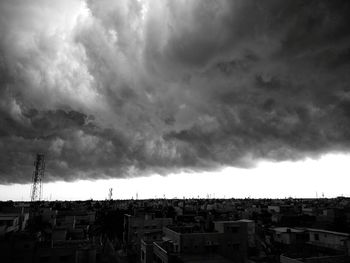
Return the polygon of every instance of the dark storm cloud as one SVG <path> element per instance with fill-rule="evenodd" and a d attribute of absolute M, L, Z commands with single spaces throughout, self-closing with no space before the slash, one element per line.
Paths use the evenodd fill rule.
<path fill-rule="evenodd" d="M 349 1 L 248 1 L 244 0 L 226 1 L 61 1 L 54 3 L 39 0 L 29 3 L 17 0 L 0 2 L 0 183 L 27 182 L 31 180 L 33 158 L 37 152 L 45 152 L 47 160 L 47 180 L 68 180 L 134 176 L 155 173 L 165 174 L 176 171 L 210 170 L 226 166 L 252 167 L 258 159 L 281 160 L 296 160 L 309 156 L 318 156 L 331 151 L 349 152 L 350 126 L 349 47 L 350 35 Z"/>

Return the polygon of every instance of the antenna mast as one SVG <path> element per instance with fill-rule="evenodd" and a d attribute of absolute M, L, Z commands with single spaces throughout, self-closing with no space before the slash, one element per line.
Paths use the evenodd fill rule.
<path fill-rule="evenodd" d="M 109 188 L 108 200 L 112 200 L 113 190 L 113 188 Z"/>
<path fill-rule="evenodd" d="M 33 174 L 33 180 L 31 190 L 31 202 L 38 201 L 42 200 L 43 189 L 42 184 L 42 180 L 44 176 L 45 166 L 45 161 L 44 154 L 36 154 L 36 159 L 34 163 L 34 167 L 35 167 Z"/>

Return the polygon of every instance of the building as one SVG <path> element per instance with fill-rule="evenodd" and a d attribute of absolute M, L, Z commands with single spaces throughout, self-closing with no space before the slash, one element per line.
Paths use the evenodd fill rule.
<path fill-rule="evenodd" d="M 171 225 L 173 221 L 171 218 L 157 218 L 151 213 L 147 213 L 142 216 L 133 216 L 128 214 L 124 215 L 124 224 L 123 241 L 125 245 L 126 250 L 128 254 L 134 254 L 139 257 L 141 246 L 141 241 L 143 238 L 145 233 L 149 233 L 151 231 L 161 231 L 163 227 Z"/>
<path fill-rule="evenodd" d="M 8 207 L 3 207 L 0 214 L 1 215 L 4 217 L 9 216 L 18 217 L 19 230 L 24 231 L 27 226 L 29 218 L 29 207 L 23 206 L 15 206 L 17 207 L 10 206 L 6 206 Z"/>
<path fill-rule="evenodd" d="M 320 247 L 328 248 L 341 251 L 345 251 L 347 248 L 348 241 L 350 240 L 350 234 L 346 233 L 337 232 L 324 230 L 320 229 L 307 228 L 306 230 L 308 234 L 308 244 L 309 244 Z"/>
<path fill-rule="evenodd" d="M 256 246 L 255 237 L 255 224 L 254 220 L 244 219 L 240 219 L 242 220 L 238 220 L 238 222 L 245 222 L 247 224 L 248 240 L 248 246 L 250 247 L 254 247 Z"/>
<path fill-rule="evenodd" d="M 154 242 L 158 242 L 162 240 L 162 236 L 163 234 L 162 230 L 152 230 L 148 232 L 145 232 L 141 241 L 141 253 L 140 257 L 141 263 L 152 263 L 153 261 L 153 256 L 152 258 L 153 252 L 153 244 Z"/>
<path fill-rule="evenodd" d="M 286 245 L 294 245 L 298 244 L 303 243 L 306 241 L 306 235 L 305 230 L 301 229 L 292 228 L 286 227 L 277 227 L 272 229 L 273 233 L 273 240 L 278 243 Z"/>
<path fill-rule="evenodd" d="M 56 220 L 58 211 L 48 207 L 45 207 L 40 209 L 40 213 L 42 221 L 51 225 L 51 227 L 55 227 L 56 225 Z"/>
<path fill-rule="evenodd" d="M 8 233 L 15 232 L 17 232 L 19 229 L 20 231 L 20 216 L 16 214 L 0 214 L 0 235 L 4 235 Z"/>
<path fill-rule="evenodd" d="M 54 242 L 50 244 L 46 243 L 42 243 L 38 244 L 36 253 L 35 258 L 35 262 L 43 262 L 52 263 L 56 262 L 69 263 L 95 263 L 100 253 L 100 247 L 95 245 L 92 241 L 84 240 L 67 240 L 61 241 Z"/>
<path fill-rule="evenodd" d="M 213 223 L 215 224 L 214 231 L 210 232 L 205 232 L 198 228 L 191 226 L 179 226 L 164 227 L 163 232 L 164 236 L 161 242 L 153 242 L 153 262 L 171 263 L 172 262 L 238 262 L 243 263 L 247 261 L 247 248 L 248 238 L 247 223 L 238 221 L 217 221 Z"/>

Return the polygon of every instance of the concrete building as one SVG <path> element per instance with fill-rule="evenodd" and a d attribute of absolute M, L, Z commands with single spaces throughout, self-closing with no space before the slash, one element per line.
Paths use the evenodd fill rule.
<path fill-rule="evenodd" d="M 220 221 L 214 222 L 215 230 L 222 234 L 222 238 L 220 242 L 220 254 L 227 258 L 234 260 L 236 262 L 246 262 L 247 258 L 248 233 L 248 226 L 251 222 L 244 220 L 240 221 Z"/>
<path fill-rule="evenodd" d="M 99 247 L 95 245 L 92 241 L 83 241 L 62 241 L 54 242 L 51 244 L 41 244 L 37 247 L 37 251 L 35 257 L 35 262 L 41 262 L 54 263 L 58 262 L 71 263 L 95 263 L 97 260 L 99 252 Z"/>
<path fill-rule="evenodd" d="M 268 212 L 273 213 L 280 213 L 281 211 L 280 206 L 278 205 L 269 205 L 267 208 Z"/>
<path fill-rule="evenodd" d="M 71 230 L 75 229 L 76 220 L 74 215 L 69 215 L 62 213 L 58 213 L 56 220 L 56 226 L 62 228 L 66 228 L 67 230 Z"/>
<path fill-rule="evenodd" d="M 316 214 L 315 209 L 316 208 L 312 207 L 303 206 L 302 209 L 302 213 L 306 215 L 312 216 Z"/>
<path fill-rule="evenodd" d="M 27 226 L 27 225 L 29 218 L 29 208 L 25 206 L 18 206 L 14 207 L 3 207 L 1 212 L 0 214 L 4 216 L 13 216 L 18 217 L 19 230 L 24 231 Z"/>
<path fill-rule="evenodd" d="M 67 239 L 67 231 L 68 233 L 67 229 L 63 228 L 56 228 L 52 230 L 52 234 L 51 238 L 53 242 L 59 241 L 63 241 Z"/>
<path fill-rule="evenodd" d="M 255 237 L 255 224 L 254 220 L 244 219 L 240 219 L 242 220 L 238 220 L 238 222 L 243 222 L 247 224 L 248 242 L 248 246 L 250 247 L 254 247 L 256 246 Z"/>
<path fill-rule="evenodd" d="M 232 221 L 218 221 L 214 223 L 216 229 L 212 232 L 203 232 L 200 230 L 190 226 L 180 227 L 167 227 L 163 228 L 163 232 L 164 236 L 162 242 L 153 242 L 153 262 L 160 262 L 164 263 L 171 262 L 247 262 L 247 245 L 248 239 L 247 222 Z"/>
<path fill-rule="evenodd" d="M 19 229 L 20 231 L 20 216 L 16 214 L 0 214 L 0 235 L 4 235 L 8 233 L 15 232 L 17 232 Z"/>
<path fill-rule="evenodd" d="M 21 263 L 25 262 L 32 263 L 92 263 L 99 262 L 98 260 L 101 255 L 101 245 L 89 240 L 63 240 L 63 238 L 59 238 L 48 242 L 39 241 L 37 237 L 28 233 L 19 232 L 12 234 L 11 237 L 5 240 L 0 240 L 0 252 L 1 256 L 0 263 Z"/>
<path fill-rule="evenodd" d="M 171 225 L 173 221 L 171 218 L 156 218 L 152 213 L 147 213 L 142 216 L 133 216 L 128 214 L 124 215 L 124 224 L 123 241 L 126 247 L 126 251 L 130 254 L 135 254 L 139 257 L 141 246 L 141 239 L 143 239 L 145 233 L 149 233 L 151 231 L 161 231 L 163 227 Z"/>
<path fill-rule="evenodd" d="M 162 230 L 152 230 L 148 232 L 145 232 L 141 241 L 141 253 L 140 257 L 141 263 L 152 263 L 153 261 L 153 242 L 158 242 L 162 240 L 162 236 L 163 234 Z"/>
<path fill-rule="evenodd" d="M 40 209 L 40 214 L 43 222 L 47 223 L 51 225 L 51 227 L 55 227 L 56 225 L 56 220 L 58 212 L 57 210 L 53 210 L 52 208 L 46 207 Z"/>
<path fill-rule="evenodd" d="M 345 251 L 347 248 L 348 241 L 350 240 L 350 234 L 346 233 L 337 232 L 318 229 L 307 228 L 306 230 L 308 234 L 308 243 L 315 246 L 323 247 L 341 251 Z"/>
<path fill-rule="evenodd" d="M 275 242 L 287 245 L 292 245 L 302 243 L 306 241 L 306 235 L 305 230 L 286 227 L 275 227 L 277 228 L 272 228 L 273 234 L 273 238 Z"/>

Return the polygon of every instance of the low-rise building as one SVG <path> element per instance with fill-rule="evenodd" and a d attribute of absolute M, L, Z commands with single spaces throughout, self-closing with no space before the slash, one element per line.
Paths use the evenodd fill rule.
<path fill-rule="evenodd" d="M 306 241 L 306 235 L 305 230 L 301 229 L 292 228 L 286 227 L 275 227 L 277 228 L 272 228 L 273 234 L 273 239 L 275 242 L 287 245 L 292 245 L 302 243 Z"/>
<path fill-rule="evenodd" d="M 308 241 L 309 244 L 316 246 L 334 249 L 335 250 L 345 251 L 347 248 L 347 243 L 350 238 L 350 234 L 346 233 L 337 232 L 320 229 L 307 228 L 306 230 L 309 236 Z"/>
<path fill-rule="evenodd" d="M 0 235 L 2 235 L 20 230 L 20 223 L 19 225 L 20 220 L 20 216 L 16 214 L 0 214 Z"/>
<path fill-rule="evenodd" d="M 141 263 L 152 263 L 153 261 L 153 242 L 160 241 L 162 240 L 162 230 L 152 230 L 148 232 L 145 232 L 141 241 L 141 253 L 140 257 Z"/>
<path fill-rule="evenodd" d="M 247 246 L 248 238 L 247 223 L 238 221 L 216 221 L 214 224 L 214 231 L 210 232 L 204 232 L 197 228 L 189 226 L 177 227 L 179 226 L 165 227 L 163 229 L 164 236 L 162 242 L 153 242 L 153 262 L 160 262 L 164 263 L 169 262 L 241 262 L 247 262 Z"/>
<path fill-rule="evenodd" d="M 163 227 L 171 225 L 173 221 L 172 218 L 156 218 L 152 213 L 147 213 L 143 216 L 134 216 L 126 214 L 124 217 L 124 224 L 123 241 L 126 247 L 127 252 L 131 254 L 135 254 L 138 256 L 140 252 L 141 244 L 141 240 L 144 236 L 144 234 L 152 230 L 153 231 L 158 230 L 162 230 Z"/>

